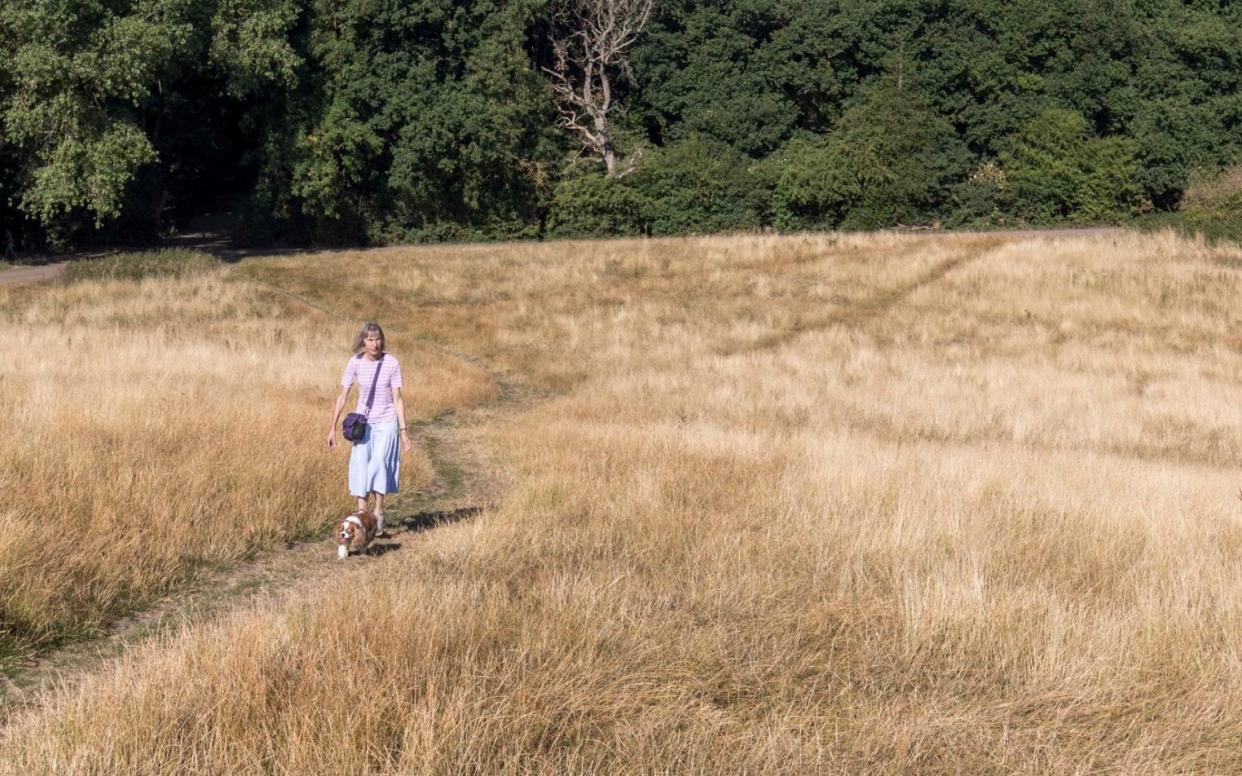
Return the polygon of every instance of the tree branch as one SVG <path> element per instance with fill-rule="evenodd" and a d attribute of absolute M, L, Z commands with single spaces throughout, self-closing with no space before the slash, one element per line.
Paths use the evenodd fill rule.
<path fill-rule="evenodd" d="M 610 116 L 614 106 L 613 78 L 632 79 L 633 75 L 625 52 L 637 39 L 649 20 L 653 9 L 653 0 L 565 0 L 552 16 L 554 31 L 552 35 L 553 66 L 541 68 L 548 74 L 558 109 L 560 126 L 577 134 L 583 143 L 585 153 L 602 161 L 611 177 L 619 177 L 632 171 L 638 158 L 636 153 L 628 161 L 617 162 Z"/>

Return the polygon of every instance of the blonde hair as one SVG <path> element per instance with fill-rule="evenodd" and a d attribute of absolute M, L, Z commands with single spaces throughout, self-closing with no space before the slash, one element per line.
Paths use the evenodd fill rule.
<path fill-rule="evenodd" d="M 378 334 L 381 340 L 381 352 L 386 344 L 386 338 L 383 329 L 377 322 L 371 321 L 367 321 L 362 326 L 353 343 L 352 350 L 355 354 L 359 352 L 363 349 L 365 340 L 368 334 L 373 332 Z"/>

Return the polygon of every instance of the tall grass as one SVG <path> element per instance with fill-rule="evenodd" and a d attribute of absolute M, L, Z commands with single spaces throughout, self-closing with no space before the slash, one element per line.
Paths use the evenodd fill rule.
<path fill-rule="evenodd" d="M 352 504 L 344 486 L 344 455 L 329 456 L 323 442 L 340 372 L 356 323 L 339 322 L 264 289 L 227 279 L 225 270 L 190 258 L 188 268 L 173 268 L 179 257 L 159 256 L 73 274 L 69 285 L 0 290 L 0 427 L 0 494 L 0 662 L 50 642 L 95 631 L 110 619 L 190 581 L 198 570 L 234 561 L 288 540 L 311 535 Z M 472 404 L 495 392 L 488 378 L 476 368 L 397 336 L 392 342 L 402 358 L 459 379 L 417 383 L 409 407 L 411 418 L 426 418 L 448 407 Z M 406 489 L 416 490 L 430 481 L 432 465 L 417 451 L 404 468 Z M 142 267 L 142 280 L 89 280 L 91 276 L 126 278 Z"/>
<path fill-rule="evenodd" d="M 354 256 L 256 262 L 241 272 L 330 305 L 348 278 L 392 296 L 390 314 L 524 378 L 562 389 L 560 397 L 476 432 L 510 478 L 508 495 L 494 512 L 425 534 L 381 564 L 349 569 L 339 585 L 302 593 L 147 646 L 11 724 L 0 739 L 0 760 L 17 772 L 523 773 L 528 772 L 1234 772 L 1242 768 L 1242 662 L 1242 510 L 1235 496 L 1242 457 L 1242 350 L 1237 253 L 1164 234 L 1055 240 L 806 236 L 396 250 L 366 255 L 370 281 Z"/>

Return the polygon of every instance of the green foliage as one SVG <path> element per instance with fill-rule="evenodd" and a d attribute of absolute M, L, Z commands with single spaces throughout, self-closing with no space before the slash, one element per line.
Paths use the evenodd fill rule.
<path fill-rule="evenodd" d="M 154 160 L 155 152 L 149 141 L 137 127 L 118 121 L 110 121 L 104 127 L 91 131 L 85 136 L 71 135 L 50 146 L 43 159 L 44 164 L 32 171 L 33 184 L 22 198 L 23 209 L 45 222 L 51 222 L 78 209 L 86 210 L 94 216 L 97 226 L 105 218 L 118 217 L 125 186 L 140 166 Z"/>
<path fill-rule="evenodd" d="M 547 230 L 550 237 L 631 236 L 642 234 L 647 230 L 654 205 L 644 193 L 634 188 L 628 178 L 616 179 L 597 173 L 564 178 L 554 191 L 548 217 Z"/>
<path fill-rule="evenodd" d="M 64 242 L 86 225 L 98 230 L 123 215 L 145 217 L 158 224 L 170 195 L 166 184 L 184 162 L 181 154 L 202 142 L 180 140 L 184 132 L 193 135 L 223 97 L 210 80 L 217 75 L 205 66 L 209 54 L 237 95 L 254 89 L 266 78 L 290 84 L 296 62 L 285 36 L 297 14 L 296 0 L 246 5 L 246 0 L 118 0 L 114 2 L 47 3 L 40 0 L 12 0 L 0 7 L 0 58 L 5 74 L 0 80 L 0 149 L 7 153 L 12 177 L 10 196 L 19 209 L 42 224 L 52 242 Z M 178 106 L 202 101 L 179 122 Z"/>
<path fill-rule="evenodd" d="M 788 135 L 797 120 L 798 106 L 773 81 L 764 64 L 766 45 L 762 36 L 789 19 L 775 4 L 752 4 L 747 7 L 731 7 L 726 4 L 687 5 L 683 8 L 674 7 L 655 23 L 635 54 L 636 70 L 646 121 L 654 126 L 662 143 L 674 142 L 695 133 L 720 140 L 747 154 L 760 155 L 770 151 Z"/>
<path fill-rule="evenodd" d="M 552 97 L 540 68 L 551 61 L 547 0 L 7 0 L 0 7 L 0 219 L 22 245 L 146 237 L 202 210 L 236 208 L 247 241 L 390 242 L 755 228 L 872 227 L 942 220 L 957 224 L 1119 220 L 1141 209 L 1176 209 L 1192 169 L 1218 169 L 1242 151 L 1242 5 L 1209 2 L 1068 0 L 1042 2 L 871 0 L 665 0 L 630 52 L 633 74 L 616 85 L 615 130 L 627 147 L 648 149 L 635 172 L 609 187 L 566 163 L 578 149 L 557 127 Z"/>
<path fill-rule="evenodd" d="M 150 98 L 157 79 L 167 72 L 169 59 L 193 37 L 193 27 L 184 7 L 172 2 L 134 3 L 133 13 L 118 12 L 101 4 L 51 4 L 27 0 L 15 0 L 0 7 L 0 35 L 5 39 L 6 66 L 11 68 L 0 111 L 5 136 L 24 152 L 17 200 L 23 210 L 51 227 L 62 226 L 67 217 L 79 211 L 89 215 L 96 225 L 119 214 L 126 187 L 137 169 L 155 159 L 154 147 L 135 119 L 135 109 Z"/>
<path fill-rule="evenodd" d="M 914 89 L 887 77 L 867 92 L 862 100 L 844 113 L 830 134 L 814 142 L 794 141 L 777 158 L 780 171 L 773 196 L 773 223 L 780 228 L 806 228 L 829 225 L 863 229 L 898 224 L 909 224 L 931 219 L 949 198 L 951 187 L 963 174 L 970 158 L 951 125 L 933 112 Z"/>
<path fill-rule="evenodd" d="M 548 233 L 553 236 L 618 236 L 642 234 L 663 235 L 716 232 L 757 228 L 762 223 L 761 212 L 767 196 L 758 177 L 751 173 L 749 161 L 724 143 L 701 135 L 693 135 L 644 157 L 635 173 L 618 180 L 588 173 L 563 180 L 554 193 L 548 220 Z"/>
<path fill-rule="evenodd" d="M 1013 151 L 1002 156 L 1002 165 L 1009 181 L 1016 210 L 1022 216 L 1034 222 L 1046 222 L 1071 216 L 1075 210 L 1084 172 L 1082 166 L 1087 135 L 1085 119 L 1076 112 L 1048 109 L 1033 119 L 1018 136 Z"/>
<path fill-rule="evenodd" d="M 1137 179 L 1136 143 L 1128 138 L 1117 136 L 1088 138 L 1085 144 L 1082 162 L 1083 175 L 1077 198 L 1077 209 L 1072 215 L 1073 219 L 1091 222 L 1120 220 L 1135 214 L 1143 206 L 1142 197 L 1143 193 Z"/>
<path fill-rule="evenodd" d="M 766 198 L 749 171 L 749 160 L 724 143 L 696 134 L 658 151 L 643 161 L 630 184 L 640 190 L 651 204 L 648 219 L 650 234 L 657 235 L 714 232 L 758 228 L 761 224 L 760 214 Z"/>
<path fill-rule="evenodd" d="M 239 98 L 262 92 L 271 84 L 294 85 L 304 61 L 288 36 L 295 27 L 302 13 L 302 5 L 294 0 L 219 0 L 212 17 L 211 61 L 228 76 L 226 90 L 229 95 Z"/>
<path fill-rule="evenodd" d="M 846 216 L 843 226 L 850 228 L 872 228 L 903 223 L 907 224 L 930 219 L 947 198 L 951 184 L 963 175 L 970 158 L 949 122 L 934 113 L 914 88 L 904 88 L 891 78 L 887 78 L 858 105 L 845 112 L 835 128 L 834 141 L 848 161 L 850 171 L 858 182 L 859 198 Z"/>
<path fill-rule="evenodd" d="M 867 78 L 881 72 L 891 50 L 890 39 L 916 15 L 918 5 L 910 2 L 840 2 L 836 0 L 748 0 L 741 2 L 674 0 L 660 5 L 661 12 L 634 51 L 637 91 L 631 111 L 660 145 L 696 133 L 715 138 L 754 158 L 768 155 L 801 132 L 824 133 L 840 115 L 846 103 Z"/>
<path fill-rule="evenodd" d="M 988 160 L 973 168 L 963 181 L 954 186 L 951 195 L 952 208 L 948 212 L 947 223 L 951 226 L 979 227 L 1006 224 L 1006 216 L 1002 209 L 1008 194 L 1008 183 L 1005 173 L 994 160 Z"/>
<path fill-rule="evenodd" d="M 1066 219 L 1089 222 L 1120 218 L 1131 215 L 1139 205 L 1142 193 L 1136 178 L 1136 144 L 1127 138 L 1117 137 L 1094 138 L 1089 135 L 1086 120 L 1078 112 L 1047 108 L 1030 121 L 1017 137 L 1012 150 L 1000 156 L 1009 188 L 1011 212 L 1034 223 L 1046 223 Z"/>
<path fill-rule="evenodd" d="M 526 33 L 537 7 L 531 3 L 474 2 L 451 4 L 430 0 L 355 0 L 342 3 L 312 3 L 308 54 L 321 86 L 296 104 L 288 125 L 273 130 L 291 140 L 269 139 L 268 146 L 280 154 L 261 176 L 262 193 L 293 218 L 310 220 L 314 238 L 389 242 L 536 235 L 540 203 L 551 194 L 553 162 L 562 154 L 561 142 L 548 117 L 550 102 L 526 48 Z"/>
<path fill-rule="evenodd" d="M 772 202 L 772 224 L 782 230 L 821 228 L 834 228 L 841 223 L 854 205 L 861 199 L 862 185 L 856 170 L 843 145 L 828 136 L 812 140 L 796 138 L 765 161 L 763 167 L 765 175 L 774 179 Z"/>
<path fill-rule="evenodd" d="M 161 250 L 153 251 L 123 253 L 96 259 L 74 261 L 68 265 L 65 278 L 69 283 L 94 280 L 126 280 L 135 281 L 150 277 L 167 277 L 180 278 L 206 274 L 219 267 L 219 262 L 208 254 L 186 250 Z"/>

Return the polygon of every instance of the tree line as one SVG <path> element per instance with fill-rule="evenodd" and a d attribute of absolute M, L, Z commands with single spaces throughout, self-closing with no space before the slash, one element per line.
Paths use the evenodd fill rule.
<path fill-rule="evenodd" d="M 739 229 L 863 228 L 940 223 L 949 226 L 1118 221 L 1146 212 L 1177 210 L 1191 178 L 1236 162 L 1242 135 L 1242 6 L 1219 0 L 656 0 L 226 0 L 6 0 L 0 11 L 0 219 L 25 247 L 150 238 L 200 212 L 235 211 L 240 238 L 248 242 L 385 243 L 417 241 L 688 233 Z"/>

